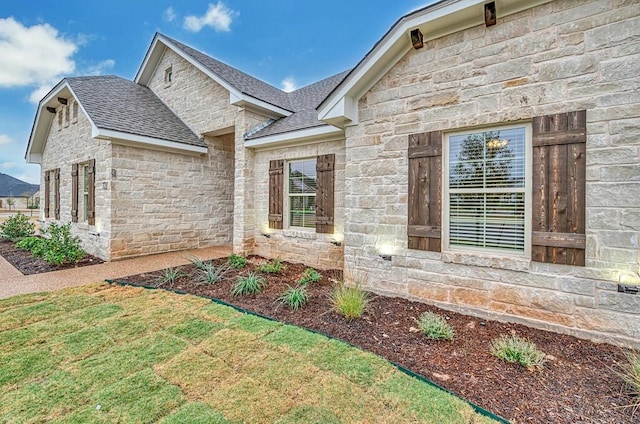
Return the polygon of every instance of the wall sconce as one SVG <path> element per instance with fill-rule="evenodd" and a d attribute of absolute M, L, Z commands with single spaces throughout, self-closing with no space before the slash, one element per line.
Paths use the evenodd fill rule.
<path fill-rule="evenodd" d="M 495 25 L 496 25 L 497 20 L 497 16 L 495 2 L 491 2 L 484 5 L 485 21 L 486 28 L 487 27 Z"/>
<path fill-rule="evenodd" d="M 265 233 L 261 233 L 261 235 L 267 238 L 271 238 L 271 234 Z"/>
<path fill-rule="evenodd" d="M 51 113 L 54 114 L 56 113 L 56 108 L 52 107 L 46 107 L 46 110 Z"/>
<path fill-rule="evenodd" d="M 412 30 L 410 34 L 412 44 L 414 49 L 419 49 L 423 47 L 424 46 L 423 39 L 423 35 L 420 30 L 421 29 L 415 28 L 417 29 Z"/>
<path fill-rule="evenodd" d="M 379 254 L 379 257 L 386 261 L 391 261 L 392 259 L 392 255 L 386 254 Z"/>
<path fill-rule="evenodd" d="M 91 236 L 100 237 L 100 233 L 98 232 L 89 232 L 90 237 Z"/>
<path fill-rule="evenodd" d="M 330 243 L 336 246 L 341 246 L 342 244 L 341 242 L 336 240 L 332 240 L 331 242 L 330 240 Z"/>

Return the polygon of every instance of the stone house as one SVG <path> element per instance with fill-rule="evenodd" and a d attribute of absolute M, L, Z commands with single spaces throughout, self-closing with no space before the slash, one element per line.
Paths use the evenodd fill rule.
<path fill-rule="evenodd" d="M 162 34 L 156 35 L 133 82 L 113 76 L 64 78 L 40 103 L 27 150 L 27 161 L 42 164 L 43 220 L 70 221 L 89 252 L 110 260 L 151 253 L 221 244 L 232 244 L 234 251 L 303 262 L 321 268 L 340 267 L 376 292 L 416 299 L 473 315 L 517 322 L 589 338 L 639 345 L 640 335 L 640 297 L 632 293 L 639 282 L 640 186 L 640 94 L 637 71 L 640 61 L 640 9 L 636 0 L 519 1 L 444 0 L 401 17 L 354 68 L 288 94 Z"/>

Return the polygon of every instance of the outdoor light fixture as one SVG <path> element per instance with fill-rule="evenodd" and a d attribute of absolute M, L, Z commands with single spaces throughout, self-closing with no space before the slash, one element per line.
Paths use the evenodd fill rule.
<path fill-rule="evenodd" d="M 487 27 L 495 25 L 496 25 L 497 20 L 497 16 L 495 2 L 491 2 L 484 5 L 485 21 L 486 28 Z"/>
<path fill-rule="evenodd" d="M 66 98 L 58 97 L 58 99 L 57 99 L 61 104 L 66 105 L 68 104 L 68 100 Z"/>
<path fill-rule="evenodd" d="M 261 233 L 261 235 L 267 238 L 271 238 L 271 234 L 265 233 Z"/>
<path fill-rule="evenodd" d="M 56 113 L 56 108 L 52 107 L 46 107 L 46 110 L 51 113 L 54 114 Z"/>
<path fill-rule="evenodd" d="M 92 236 L 100 237 L 100 233 L 98 232 L 89 232 L 89 235 Z"/>
<path fill-rule="evenodd" d="M 341 246 L 342 244 L 341 242 L 336 240 L 332 240 L 331 242 L 330 240 L 330 243 L 335 245 L 336 246 Z"/>
<path fill-rule="evenodd" d="M 386 261 L 391 261 L 392 259 L 392 255 L 386 254 L 379 254 L 379 257 Z"/>
<path fill-rule="evenodd" d="M 420 30 L 421 29 L 415 28 L 417 29 L 412 30 L 410 34 L 412 44 L 414 49 L 419 49 L 423 47 L 424 46 L 423 39 L 423 35 Z"/>

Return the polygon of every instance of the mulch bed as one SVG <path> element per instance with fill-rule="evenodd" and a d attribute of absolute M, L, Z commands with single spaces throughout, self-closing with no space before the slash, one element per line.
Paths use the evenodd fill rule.
<path fill-rule="evenodd" d="M 99 258 L 87 254 L 82 260 L 75 264 L 53 265 L 46 262 L 42 259 L 35 257 L 28 251 L 17 249 L 12 242 L 5 240 L 0 240 L 0 255 L 24 275 L 29 275 L 43 273 L 65 269 L 87 266 L 105 262 Z"/>
<path fill-rule="evenodd" d="M 384 296 L 373 296 L 366 314 L 360 319 L 348 320 L 332 311 L 328 296 L 334 284 L 342 278 L 341 270 L 322 271 L 322 281 L 309 285 L 309 303 L 294 312 L 277 301 L 289 285 L 293 285 L 305 269 L 305 265 L 286 263 L 282 274 L 263 274 L 268 283 L 263 292 L 255 296 L 235 297 L 230 294 L 234 278 L 254 270 L 263 258 L 251 257 L 246 269 L 228 273 L 229 279 L 213 285 L 196 284 L 193 277 L 183 277 L 167 288 L 218 299 L 278 320 L 314 330 L 343 340 L 384 357 L 430 379 L 487 410 L 518 423 L 624 423 L 638 422 L 630 408 L 624 408 L 633 400 L 622 393 L 623 384 L 612 368 L 624 358 L 620 348 L 605 344 L 598 344 L 568 336 L 535 329 L 521 325 L 485 320 L 446 311 L 422 303 Z M 549 356 L 542 370 L 529 371 L 518 365 L 503 362 L 489 354 L 489 341 L 503 334 L 516 334 L 533 342 Z M 415 318 L 425 311 L 432 311 L 445 315 L 456 330 L 454 342 L 432 342 L 416 330 Z M 160 271 L 127 277 L 119 281 L 135 285 L 156 286 Z M 194 266 L 188 265 L 181 268 L 187 274 L 196 272 Z M 215 264 L 222 264 L 225 260 L 216 260 Z"/>

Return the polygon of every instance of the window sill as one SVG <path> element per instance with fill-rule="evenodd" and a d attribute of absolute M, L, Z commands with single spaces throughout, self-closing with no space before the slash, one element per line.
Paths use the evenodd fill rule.
<path fill-rule="evenodd" d="M 505 256 L 500 256 L 493 253 L 467 252 L 450 251 L 441 253 L 442 262 L 449 263 L 474 266 L 517 271 L 529 271 L 531 262 L 529 258 L 503 255 Z"/>
<path fill-rule="evenodd" d="M 282 231 L 283 236 L 292 238 L 313 239 L 317 239 L 317 233 L 314 231 L 316 230 L 299 228 L 292 229 L 286 229 Z"/>

